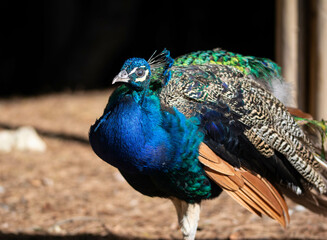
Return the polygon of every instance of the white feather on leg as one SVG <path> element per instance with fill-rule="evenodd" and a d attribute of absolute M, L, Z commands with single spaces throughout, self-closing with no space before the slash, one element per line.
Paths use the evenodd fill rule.
<path fill-rule="evenodd" d="M 200 203 L 197 203 L 191 204 L 173 197 L 172 199 L 171 199 L 176 209 L 178 220 L 181 230 L 182 231 L 184 240 L 194 240 L 195 238 L 196 233 L 199 219 L 200 215 Z"/>

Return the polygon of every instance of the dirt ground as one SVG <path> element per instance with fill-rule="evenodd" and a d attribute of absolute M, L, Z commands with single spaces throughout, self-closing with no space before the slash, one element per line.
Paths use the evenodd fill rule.
<path fill-rule="evenodd" d="M 14 151 L 9 153 L 0 153 L 0 238 L 14 239 L 19 238 L 30 239 L 180 239 L 181 235 L 177 227 L 177 220 L 173 205 L 167 199 L 151 198 L 142 195 L 132 189 L 124 180 L 117 170 L 99 159 L 92 151 L 87 141 L 88 128 L 101 114 L 109 96 L 109 91 L 93 91 L 89 92 L 65 93 L 25 98 L 0 99 L 0 130 L 7 128 L 13 129 L 27 125 L 35 127 L 47 145 L 47 150 L 43 153 Z M 259 218 L 245 210 L 223 193 L 218 199 L 203 202 L 197 239 L 254 239 L 327 239 L 327 219 L 314 214 L 299 206 L 288 201 L 290 207 L 291 223 L 285 230 L 268 217 Z"/>

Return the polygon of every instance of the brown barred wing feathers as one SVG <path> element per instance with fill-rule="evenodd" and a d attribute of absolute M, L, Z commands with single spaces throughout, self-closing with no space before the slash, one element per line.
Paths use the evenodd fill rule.
<path fill-rule="evenodd" d="M 231 165 L 233 159 L 250 168 L 252 159 L 241 159 L 234 150 L 241 148 L 239 139 L 245 139 L 251 143 L 262 158 L 255 160 L 257 165 L 270 165 L 274 168 L 273 159 L 282 158 L 282 162 L 288 161 L 292 167 L 286 166 L 281 167 L 289 169 L 291 174 L 296 170 L 305 185 L 314 186 L 322 193 L 326 193 L 327 189 L 325 179 L 321 172 L 320 167 L 314 156 L 310 142 L 290 114 L 285 106 L 260 84 L 251 78 L 245 76 L 237 69 L 229 66 L 204 64 L 185 67 L 172 67 L 172 78 L 165 87 L 161 90 L 160 99 L 163 106 L 175 107 L 187 117 L 198 116 L 205 120 L 203 125 L 207 140 L 212 144 L 208 144 L 220 157 L 231 156 Z M 235 147 L 226 146 L 226 144 L 220 142 L 219 135 L 215 129 L 210 133 L 212 124 L 217 130 L 222 124 L 223 134 L 227 134 L 228 138 L 233 140 Z M 304 189 L 299 186 L 292 189 L 300 194 Z M 227 149 L 225 155 L 218 149 Z M 215 115 L 211 118 L 207 115 Z M 213 146 L 215 142 L 217 147 Z"/>

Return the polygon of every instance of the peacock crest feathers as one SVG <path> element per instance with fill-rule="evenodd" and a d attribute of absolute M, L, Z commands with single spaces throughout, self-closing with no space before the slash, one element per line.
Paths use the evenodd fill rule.
<path fill-rule="evenodd" d="M 157 55 L 156 54 L 156 50 L 149 59 L 148 62 L 151 68 L 152 73 L 152 77 L 151 80 L 153 83 L 153 85 L 159 85 L 159 87 L 166 85 L 168 81 L 169 81 L 171 77 L 171 73 L 170 69 L 173 65 L 174 64 L 174 60 L 170 55 L 170 51 L 164 49 L 162 52 Z"/>

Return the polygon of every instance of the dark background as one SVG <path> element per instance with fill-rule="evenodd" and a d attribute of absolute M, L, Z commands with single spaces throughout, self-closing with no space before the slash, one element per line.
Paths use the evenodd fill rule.
<path fill-rule="evenodd" d="M 0 96 L 23 95 L 29 95 L 67 90 L 103 88 L 109 87 L 113 78 L 119 71 L 124 61 L 130 57 L 143 57 L 147 60 L 155 50 L 161 51 L 164 47 L 171 51 L 171 55 L 175 57 L 192 51 L 212 49 L 218 47 L 248 55 L 252 55 L 274 59 L 275 31 L 275 0 L 233 1 L 169 1 L 120 0 L 104 1 L 53 0 L 41 1 L 8 1 L 1 1 L 0 16 L 1 23 L 0 72 Z"/>

